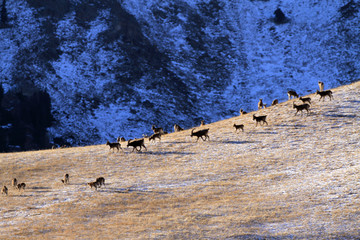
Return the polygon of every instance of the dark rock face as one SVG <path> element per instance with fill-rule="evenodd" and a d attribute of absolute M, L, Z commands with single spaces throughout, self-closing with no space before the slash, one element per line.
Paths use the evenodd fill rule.
<path fill-rule="evenodd" d="M 280 8 L 279 8 L 274 11 L 274 19 L 273 19 L 276 24 L 284 24 L 290 21 L 288 20 L 290 19 L 288 19 Z"/>
<path fill-rule="evenodd" d="M 358 13 L 360 8 L 360 4 L 359 2 L 355 2 L 352 0 L 350 1 L 339 9 L 339 13 L 340 12 L 342 17 L 346 19 L 350 19 L 356 17 Z"/>

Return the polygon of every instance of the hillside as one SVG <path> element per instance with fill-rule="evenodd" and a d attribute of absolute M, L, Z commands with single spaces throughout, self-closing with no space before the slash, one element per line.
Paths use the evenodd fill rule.
<path fill-rule="evenodd" d="M 163 136 L 161 142 L 151 143 L 146 139 L 147 151 L 132 154 L 130 148 L 118 153 L 109 151 L 108 146 L 102 145 L 51 150 L 0 154 L 0 184 L 8 186 L 10 194 L 0 196 L 1 215 L 0 239 L 37 239 L 41 237 L 47 239 L 233 239 L 356 239 L 360 234 L 360 220 L 359 216 L 360 192 L 359 176 L 360 164 L 359 136 L 360 81 L 352 84 L 332 89 L 334 100 L 319 101 L 319 96 L 309 95 L 312 99 L 311 114 L 296 115 L 292 106 L 294 99 L 253 113 L 267 115 L 268 126 L 256 126 L 252 119 L 252 113 L 208 124 L 210 141 L 190 139 L 190 129 L 184 131 Z M 95 191 L 86 186 L 87 182 L 93 181 L 100 176 L 106 177 L 106 186 Z M 10 181 L 15 177 L 28 185 L 24 192 L 11 188 Z M 234 133 L 233 123 L 244 123 L 244 132 Z M 64 185 L 60 182 L 65 172 L 70 174 L 70 185 Z"/>

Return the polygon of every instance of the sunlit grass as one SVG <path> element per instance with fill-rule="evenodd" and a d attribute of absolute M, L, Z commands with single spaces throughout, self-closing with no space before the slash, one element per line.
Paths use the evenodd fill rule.
<path fill-rule="evenodd" d="M 105 145 L 41 151 L 0 154 L 0 184 L 9 187 L 9 195 L 0 197 L 1 208 L 0 239 L 39 238 L 92 239 L 211 239 L 272 238 L 355 238 L 359 233 L 359 174 L 360 166 L 359 134 L 360 82 L 351 85 L 333 89 L 335 101 L 318 101 L 319 97 L 312 94 L 313 102 L 310 115 L 296 115 L 291 101 L 282 103 L 276 106 L 260 110 L 258 114 L 267 114 L 269 125 L 255 127 L 251 113 L 206 125 L 210 130 L 210 142 L 196 141 L 190 137 L 190 130 L 163 136 L 161 142 L 151 143 L 145 140 L 148 151 L 132 154 L 130 149 L 114 153 Z M 96 191 L 85 185 L 102 175 L 106 180 L 106 186 Z M 24 192 L 10 187 L 11 180 L 15 177 L 28 185 Z M 65 186 L 61 183 L 64 173 L 70 174 L 70 184 Z M 235 133 L 234 123 L 245 125 L 245 131 Z"/>

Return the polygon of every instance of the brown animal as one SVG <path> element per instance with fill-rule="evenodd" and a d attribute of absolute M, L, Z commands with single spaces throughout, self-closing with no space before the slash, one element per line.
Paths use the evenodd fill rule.
<path fill-rule="evenodd" d="M 262 107 L 266 107 L 266 104 L 263 103 L 262 99 L 259 99 L 258 106 L 258 110 L 264 108 Z"/>
<path fill-rule="evenodd" d="M 8 195 L 8 188 L 5 186 L 4 185 L 1 191 L 2 194 Z"/>
<path fill-rule="evenodd" d="M 289 101 L 291 98 L 291 97 L 296 98 L 298 98 L 299 97 L 297 93 L 294 91 L 290 90 L 290 92 L 289 90 L 287 94 L 288 94 Z"/>
<path fill-rule="evenodd" d="M 242 109 L 240 109 L 240 115 L 244 115 L 248 113 Z"/>
<path fill-rule="evenodd" d="M 297 110 L 295 114 L 296 115 L 299 111 L 303 112 L 301 111 L 306 110 L 309 115 L 309 111 L 310 105 L 305 103 L 306 104 L 296 105 L 294 102 L 293 104 L 293 108 L 295 108 Z"/>
<path fill-rule="evenodd" d="M 25 183 L 21 183 L 17 185 L 17 189 L 20 191 L 21 189 L 25 190 L 26 184 Z"/>
<path fill-rule="evenodd" d="M 200 126 L 204 126 L 205 125 L 205 121 L 203 120 L 201 120 L 201 122 Z"/>
<path fill-rule="evenodd" d="M 253 116 L 253 120 L 257 121 L 256 122 L 256 127 L 259 122 L 261 126 L 262 125 L 263 125 L 265 122 L 267 126 L 268 124 L 266 120 L 267 115 L 266 117 L 266 115 L 260 116 L 255 116 L 255 113 Z"/>
<path fill-rule="evenodd" d="M 96 191 L 98 187 L 99 187 L 98 182 L 90 182 L 86 184 L 91 188 L 93 188 L 94 187 Z"/>
<path fill-rule="evenodd" d="M 13 177 L 11 185 L 15 188 L 16 188 L 18 183 L 17 184 L 17 180 L 18 179 L 14 178 Z"/>
<path fill-rule="evenodd" d="M 191 134 L 190 136 L 192 137 L 195 136 L 197 137 L 196 143 L 200 137 L 203 141 L 206 141 L 206 139 L 210 140 L 209 136 L 208 135 L 209 128 L 206 129 L 199 130 L 195 132 L 193 131 L 196 129 L 192 129 Z M 205 139 L 203 138 L 204 136 L 205 138 Z"/>
<path fill-rule="evenodd" d="M 279 104 L 278 103 L 278 99 L 277 99 L 273 100 L 273 101 L 271 105 L 272 106 Z"/>
<path fill-rule="evenodd" d="M 320 81 L 318 83 L 320 92 L 324 91 L 324 83 Z"/>
<path fill-rule="evenodd" d="M 164 134 L 163 128 L 159 127 L 160 128 L 155 127 L 155 125 L 152 125 L 152 129 L 154 133 L 157 133 Z"/>
<path fill-rule="evenodd" d="M 105 179 L 102 177 L 100 177 L 96 179 L 96 182 L 98 186 L 99 187 L 103 186 L 101 185 L 105 186 Z"/>
<path fill-rule="evenodd" d="M 309 97 L 304 97 L 306 98 L 301 97 L 299 98 L 303 103 L 307 103 L 306 102 L 310 104 L 311 104 L 311 98 Z"/>
<path fill-rule="evenodd" d="M 116 148 L 118 152 L 120 148 L 122 151 L 121 144 L 118 142 L 110 143 L 108 140 L 106 144 L 107 145 L 110 147 L 109 150 L 109 152 L 112 148 L 114 153 L 114 149 Z"/>
<path fill-rule="evenodd" d="M 242 124 L 236 125 L 238 124 L 234 124 L 233 127 L 235 127 L 235 132 L 237 132 L 237 130 L 242 129 L 240 130 L 244 131 L 244 125 Z"/>
<path fill-rule="evenodd" d="M 185 130 L 178 125 L 178 124 L 174 124 L 174 131 L 177 132 L 178 132 Z"/>
<path fill-rule="evenodd" d="M 129 146 L 133 147 L 132 153 L 136 148 L 137 151 L 141 151 L 142 147 L 144 147 L 147 151 L 147 149 L 144 144 L 144 138 L 141 139 L 129 140 L 127 146 L 128 148 Z M 137 148 L 139 147 L 140 149 Z"/>
<path fill-rule="evenodd" d="M 124 137 L 118 137 L 117 140 L 117 142 L 125 142 L 126 141 Z"/>
<path fill-rule="evenodd" d="M 68 184 L 69 182 L 69 174 L 65 173 L 67 174 L 64 174 L 64 179 L 61 179 L 61 182 L 64 184 Z"/>
<path fill-rule="evenodd" d="M 332 91 L 330 90 L 322 91 L 318 91 L 317 89 L 316 93 L 317 95 L 321 95 L 320 96 L 319 102 L 322 98 L 324 98 L 323 101 L 324 101 L 326 96 L 327 96 L 331 99 L 329 100 L 333 99 Z"/>
<path fill-rule="evenodd" d="M 155 133 L 149 137 L 149 141 L 153 140 L 154 143 L 155 141 L 155 139 L 158 138 L 160 142 L 161 140 L 161 134 L 159 133 Z"/>

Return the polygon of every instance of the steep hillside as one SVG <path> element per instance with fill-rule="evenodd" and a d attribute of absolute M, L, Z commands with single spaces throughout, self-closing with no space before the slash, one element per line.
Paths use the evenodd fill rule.
<path fill-rule="evenodd" d="M 91 146 L 41 151 L 0 154 L 0 184 L 9 187 L 9 193 L 0 197 L 1 215 L 0 239 L 40 238 L 92 239 L 96 238 L 115 239 L 308 239 L 356 239 L 359 235 L 359 223 L 360 186 L 359 182 L 360 158 L 359 110 L 360 82 L 332 89 L 334 100 L 320 100 L 314 93 L 308 96 L 312 98 L 311 113 L 295 114 L 293 102 L 299 103 L 299 99 L 287 101 L 275 106 L 206 125 L 200 128 L 209 128 L 210 141 L 196 141 L 190 137 L 191 129 L 162 136 L 161 142 L 150 143 L 145 139 L 147 150 L 133 153 L 122 144 L 124 151 L 112 152 L 106 144 Z M 100 176 L 106 178 L 106 185 L 96 191 L 85 185 Z M 256 126 L 252 119 L 252 114 L 267 115 L 268 126 Z M 9 184 L 14 176 L 28 187 L 23 191 L 14 190 Z M 70 184 L 64 186 L 60 181 L 65 173 L 70 174 Z M 235 133 L 233 123 L 244 124 L 244 132 Z"/>
<path fill-rule="evenodd" d="M 16 150 L 36 149 L 65 144 L 76 146 L 100 143 L 107 139 L 122 136 L 128 138 L 139 137 L 150 133 L 149 129 L 152 124 L 160 125 L 170 132 L 175 122 L 188 128 L 202 120 L 216 121 L 238 115 L 240 107 L 249 111 L 255 109 L 259 97 L 268 103 L 277 98 L 281 101 L 286 100 L 286 92 L 292 88 L 304 95 L 314 88 L 319 80 L 325 82 L 327 89 L 350 83 L 359 77 L 359 14 L 360 4 L 355 1 L 279 1 L 177 0 L 170 1 L 150 0 L 145 1 L 133 0 L 55 0 L 51 1 L 31 0 L 7 0 L 5 6 L 7 18 L 1 18 L 0 29 L 0 83 L 5 92 L 0 111 L 11 112 L 9 119 L 0 117 L 0 132 L 7 137 L 1 140 Z M 22 104 L 12 106 L 14 101 L 21 102 L 22 95 L 31 98 L 40 92 L 46 97 L 42 122 L 47 123 L 40 128 L 33 120 L 24 122 L 19 113 Z"/>

